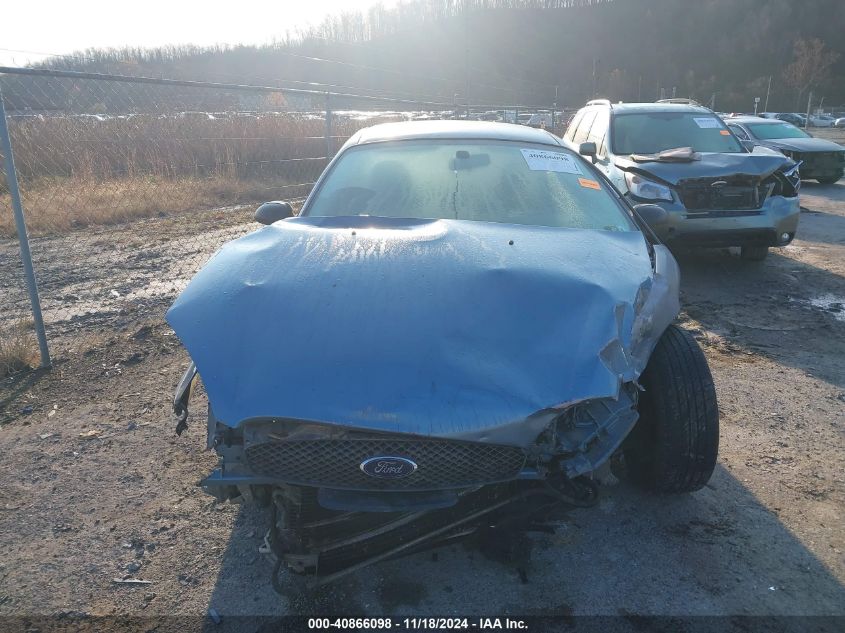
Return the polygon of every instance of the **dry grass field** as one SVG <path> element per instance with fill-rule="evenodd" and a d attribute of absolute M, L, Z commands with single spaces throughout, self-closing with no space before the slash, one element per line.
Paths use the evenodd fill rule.
<path fill-rule="evenodd" d="M 103 119 L 87 116 L 13 118 L 11 127 L 16 167 L 30 235 L 56 234 L 93 225 L 104 225 L 278 198 L 293 199 L 304 197 L 327 163 L 327 148 L 324 120 L 318 116 L 291 113 L 238 114 L 183 113 L 179 115 L 128 115 Z M 372 122 L 335 116 L 332 127 L 332 148 L 337 149 L 349 135 Z M 14 237 L 15 229 L 7 187 L 0 178 L 0 237 Z"/>

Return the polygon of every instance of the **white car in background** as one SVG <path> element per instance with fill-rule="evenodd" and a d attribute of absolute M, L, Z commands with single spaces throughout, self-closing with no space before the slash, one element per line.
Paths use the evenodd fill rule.
<path fill-rule="evenodd" d="M 828 115 L 810 115 L 809 125 L 815 127 L 832 127 L 836 119 Z"/>

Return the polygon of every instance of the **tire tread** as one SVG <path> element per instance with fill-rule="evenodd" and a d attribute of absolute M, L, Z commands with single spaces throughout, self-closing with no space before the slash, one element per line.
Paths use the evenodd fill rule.
<path fill-rule="evenodd" d="M 695 340 L 685 329 L 672 325 L 664 332 L 655 349 L 641 380 L 645 390 L 641 397 L 641 424 L 647 427 L 639 433 L 639 445 L 633 449 L 639 453 L 633 461 L 640 472 L 635 474 L 639 482 L 654 490 L 673 493 L 696 491 L 707 483 L 715 466 L 718 449 L 718 409 L 712 376 L 703 353 Z"/>

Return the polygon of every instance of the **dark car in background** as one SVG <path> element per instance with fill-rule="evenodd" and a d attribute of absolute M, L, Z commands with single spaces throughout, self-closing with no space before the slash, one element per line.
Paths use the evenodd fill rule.
<path fill-rule="evenodd" d="M 845 171 L 845 147 L 829 140 L 815 138 L 806 132 L 785 121 L 752 117 L 735 117 L 725 120 L 728 127 L 748 146 L 763 146 L 777 150 L 800 164 L 799 171 L 801 179 L 814 179 L 823 184 L 831 184 L 841 179 Z"/>
<path fill-rule="evenodd" d="M 796 126 L 804 126 L 806 122 L 806 116 L 795 113 L 777 113 L 774 118 L 778 120 L 784 121 L 792 124 Z"/>
<path fill-rule="evenodd" d="M 771 246 L 783 246 L 791 243 L 797 229 L 800 211 L 797 192 L 799 184 L 795 162 L 778 152 L 760 146 L 749 152 L 712 110 L 693 103 L 664 102 L 635 104 L 611 104 L 606 98 L 590 102 L 574 116 L 564 136 L 564 143 L 573 150 L 592 157 L 594 163 L 632 204 L 652 203 L 661 206 L 666 212 L 662 217 L 648 219 L 651 227 L 665 243 L 716 247 L 739 246 L 744 260 L 763 260 Z"/>

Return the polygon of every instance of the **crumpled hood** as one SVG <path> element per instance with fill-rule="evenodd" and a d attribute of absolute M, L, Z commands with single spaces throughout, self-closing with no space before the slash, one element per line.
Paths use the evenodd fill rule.
<path fill-rule="evenodd" d="M 682 180 L 689 179 L 743 175 L 765 177 L 793 161 L 778 152 L 768 148 L 757 146 L 752 153 L 700 153 L 700 160 L 680 163 L 664 162 L 636 162 L 628 158 L 618 157 L 615 162 L 620 169 L 653 176 L 669 184 L 676 185 Z"/>
<path fill-rule="evenodd" d="M 667 275 L 653 276 L 646 244 L 641 233 L 576 230 L 451 220 L 403 220 L 379 218 L 301 218 L 278 222 L 226 245 L 195 277 L 166 314 L 199 369 L 216 417 L 232 427 L 252 418 L 285 417 L 368 429 L 528 445 L 549 421 L 525 424 L 526 418 L 553 407 L 591 398 L 617 396 L 621 382 L 637 378 L 659 336 L 677 314 L 677 266 L 662 246 L 657 249 Z"/>
<path fill-rule="evenodd" d="M 765 140 L 756 141 L 767 147 L 778 150 L 782 150 L 802 152 L 826 152 L 845 151 L 845 147 L 829 140 L 816 138 L 792 138 L 788 139 Z"/>

